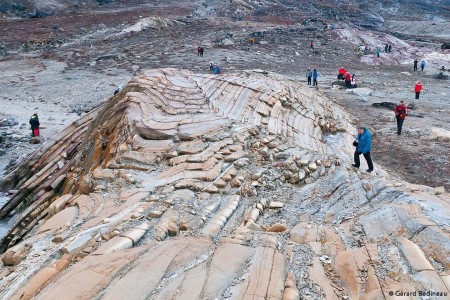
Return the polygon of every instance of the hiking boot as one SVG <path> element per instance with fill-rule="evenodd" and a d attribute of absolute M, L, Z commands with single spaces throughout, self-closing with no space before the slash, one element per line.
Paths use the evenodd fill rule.
<path fill-rule="evenodd" d="M 367 169 L 367 173 L 368 171 L 369 173 L 373 171 L 373 169 Z"/>
<path fill-rule="evenodd" d="M 352 164 L 352 167 L 358 168 L 360 167 L 355 164 Z"/>

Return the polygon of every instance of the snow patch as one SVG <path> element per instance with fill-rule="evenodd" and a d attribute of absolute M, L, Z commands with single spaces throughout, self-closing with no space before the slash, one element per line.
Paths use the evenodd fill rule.
<path fill-rule="evenodd" d="M 175 25 L 176 24 L 184 24 L 181 22 L 172 20 L 164 18 L 158 17 L 149 17 L 139 20 L 137 23 L 122 30 L 121 34 L 131 33 L 135 33 L 148 29 L 148 28 L 160 30 L 160 29 Z"/>

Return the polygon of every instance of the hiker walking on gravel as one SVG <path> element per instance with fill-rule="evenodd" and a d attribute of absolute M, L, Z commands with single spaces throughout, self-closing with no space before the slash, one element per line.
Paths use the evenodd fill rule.
<path fill-rule="evenodd" d="M 393 45 L 389 44 L 388 49 L 388 53 L 391 53 L 391 50 L 392 46 Z"/>
<path fill-rule="evenodd" d="M 310 49 L 314 50 L 314 42 L 312 39 L 310 42 Z"/>
<path fill-rule="evenodd" d="M 197 49 L 197 56 L 200 56 L 201 49 L 200 45 Z"/>
<path fill-rule="evenodd" d="M 358 168 L 360 167 L 360 156 L 362 153 L 367 162 L 368 166 L 367 172 L 373 172 L 373 164 L 370 155 L 372 138 L 371 134 L 367 128 L 363 126 L 358 126 L 358 134 L 353 144 L 356 148 L 354 155 L 354 164 L 352 164 L 353 167 Z"/>
<path fill-rule="evenodd" d="M 426 65 L 426 63 L 423 59 L 421 62 L 421 66 L 420 64 L 421 68 L 422 72 L 423 72 Z"/>
<path fill-rule="evenodd" d="M 377 58 L 381 57 L 380 56 L 381 51 L 378 47 L 376 51 Z"/>
<path fill-rule="evenodd" d="M 366 44 L 364 49 L 364 53 L 365 55 L 369 53 L 369 49 L 367 44 Z"/>
<path fill-rule="evenodd" d="M 418 61 L 417 57 L 414 61 L 414 71 L 417 71 L 418 67 Z"/>
<path fill-rule="evenodd" d="M 408 113 L 408 110 L 403 100 L 401 100 L 399 105 L 395 106 L 394 111 L 397 123 L 397 134 L 400 135 L 401 135 L 402 127 L 404 121 Z"/>
<path fill-rule="evenodd" d="M 252 46 L 254 44 L 255 40 L 253 37 L 250 39 L 250 45 Z"/>
<path fill-rule="evenodd" d="M 414 88 L 415 94 L 415 99 L 419 99 L 420 94 L 423 88 L 422 83 L 421 85 L 420 81 L 416 81 L 418 82 L 416 83 Z"/>
<path fill-rule="evenodd" d="M 204 48 L 202 47 L 200 47 L 200 56 L 203 57 L 204 52 Z"/>
<path fill-rule="evenodd" d="M 312 73 L 312 72 L 311 68 L 309 68 L 306 73 L 307 80 L 307 84 L 310 85 L 311 85 Z"/>
<path fill-rule="evenodd" d="M 316 86 L 318 85 L 317 78 L 318 80 L 318 73 L 317 69 L 314 69 L 313 72 L 313 85 Z"/>
<path fill-rule="evenodd" d="M 29 121 L 30 126 L 31 124 L 31 129 L 32 133 L 31 134 L 33 137 L 41 135 L 39 133 L 39 128 L 40 124 L 39 119 L 37 113 L 34 113 L 31 117 Z"/>
<path fill-rule="evenodd" d="M 351 88 L 351 76 L 349 72 L 346 72 L 344 79 L 345 77 L 345 84 L 347 88 Z"/>
<path fill-rule="evenodd" d="M 385 44 L 385 53 L 389 53 L 388 52 L 389 45 L 387 44 Z"/>
<path fill-rule="evenodd" d="M 212 59 L 209 63 L 209 68 L 212 73 L 214 67 L 214 63 Z"/>

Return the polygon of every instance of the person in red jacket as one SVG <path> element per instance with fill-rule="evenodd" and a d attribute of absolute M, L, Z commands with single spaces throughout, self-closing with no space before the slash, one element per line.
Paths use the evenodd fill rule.
<path fill-rule="evenodd" d="M 399 105 L 395 106 L 394 111 L 397 122 L 397 134 L 400 135 L 401 135 L 402 127 L 404 121 L 408 113 L 408 109 L 404 103 L 404 102 L 405 101 L 401 100 Z"/>
<path fill-rule="evenodd" d="M 419 97 L 420 93 L 423 88 L 423 87 L 420 82 L 421 81 L 417 81 L 417 82 L 414 89 L 415 91 L 415 99 L 419 99 Z"/>
<path fill-rule="evenodd" d="M 351 74 L 348 72 L 346 72 L 345 75 L 345 84 L 347 88 L 351 88 Z"/>
<path fill-rule="evenodd" d="M 341 67 L 338 71 L 338 75 L 337 79 L 344 79 L 344 76 L 347 71 L 346 70 L 344 67 Z"/>

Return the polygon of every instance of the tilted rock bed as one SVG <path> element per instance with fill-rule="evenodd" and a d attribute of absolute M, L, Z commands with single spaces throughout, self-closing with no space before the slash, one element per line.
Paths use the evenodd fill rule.
<path fill-rule="evenodd" d="M 347 113 L 320 94 L 275 74 L 252 72 L 222 75 L 200 75 L 181 70 L 164 69 L 147 71 L 135 78 L 118 94 L 47 142 L 1 182 L 2 189 L 10 191 L 10 200 L 0 209 L 0 216 L 14 215 L 15 225 L 1 243 L 3 265 L 0 269 L 0 298 L 85 299 L 97 298 L 114 299 L 300 299 L 375 299 L 389 297 L 389 292 L 397 290 L 426 290 L 448 293 L 450 260 L 449 215 L 449 196 L 443 191 L 391 182 L 382 176 L 383 171 L 369 174 L 348 168 L 352 158 L 354 130 Z"/>

